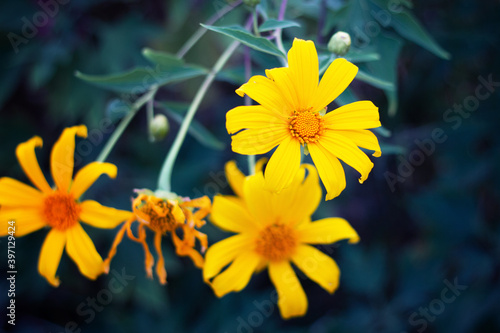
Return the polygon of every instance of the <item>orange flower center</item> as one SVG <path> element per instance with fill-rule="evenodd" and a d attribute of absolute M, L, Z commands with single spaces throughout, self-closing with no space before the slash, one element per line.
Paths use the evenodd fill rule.
<path fill-rule="evenodd" d="M 304 110 L 302 111 L 294 111 L 292 116 L 290 117 L 289 128 L 291 132 L 291 135 L 295 137 L 299 140 L 301 144 L 314 142 L 318 141 L 320 135 L 323 129 L 323 123 L 322 116 L 318 113 L 314 113 L 309 110 Z"/>
<path fill-rule="evenodd" d="M 296 247 L 297 243 L 295 232 L 291 228 L 286 225 L 278 224 L 273 224 L 261 231 L 256 241 L 256 246 L 255 251 L 265 258 L 271 261 L 279 261 L 288 259 L 293 253 Z"/>
<path fill-rule="evenodd" d="M 74 196 L 71 194 L 57 191 L 54 193 L 49 195 L 44 199 L 43 206 L 43 214 L 48 225 L 55 229 L 63 231 L 71 227 L 77 223 L 81 209 L 80 205 L 76 202 Z"/>
<path fill-rule="evenodd" d="M 175 230 L 177 226 L 177 222 L 172 212 L 174 205 L 166 201 L 160 199 L 154 203 L 150 201 L 146 202 L 139 210 L 143 213 L 149 217 L 149 224 L 146 225 L 155 232 L 159 232 L 163 234 L 169 231 L 171 232 Z"/>

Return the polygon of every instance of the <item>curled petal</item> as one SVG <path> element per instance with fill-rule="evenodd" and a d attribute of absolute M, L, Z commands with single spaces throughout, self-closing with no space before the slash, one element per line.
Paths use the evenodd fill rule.
<path fill-rule="evenodd" d="M 40 137 L 35 136 L 31 139 L 25 142 L 18 145 L 16 149 L 16 155 L 19 162 L 21 166 L 25 173 L 34 185 L 40 190 L 45 193 L 50 193 L 52 190 L 42 172 L 38 163 L 35 153 L 35 147 L 42 147 L 43 142 Z"/>
<path fill-rule="evenodd" d="M 79 198 L 102 174 L 107 174 L 111 178 L 115 178 L 117 173 L 117 167 L 110 163 L 94 162 L 87 165 L 80 170 L 76 175 L 70 191 L 74 196 L 75 198 Z"/>

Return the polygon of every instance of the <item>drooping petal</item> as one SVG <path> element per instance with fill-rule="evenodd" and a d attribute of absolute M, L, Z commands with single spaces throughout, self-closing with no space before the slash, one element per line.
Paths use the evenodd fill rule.
<path fill-rule="evenodd" d="M 331 63 L 323 76 L 318 86 L 314 100 L 313 111 L 318 111 L 326 107 L 342 93 L 346 89 L 356 76 L 358 69 L 358 67 L 343 58 L 338 58 Z"/>
<path fill-rule="evenodd" d="M 292 112 L 287 109 L 285 100 L 277 86 L 273 81 L 264 76 L 257 75 L 251 77 L 246 83 L 236 90 L 237 94 L 242 97 L 246 94 L 252 99 L 270 111 L 279 114 L 287 116 Z"/>
<path fill-rule="evenodd" d="M 326 218 L 311 223 L 303 224 L 297 226 L 297 234 L 300 235 L 300 241 L 305 243 L 314 244 L 330 244 L 344 239 L 348 239 L 350 243 L 356 243 L 360 240 L 358 234 L 346 220 L 342 218 Z"/>
<path fill-rule="evenodd" d="M 225 239 L 210 246 L 207 251 L 205 257 L 205 264 L 203 268 L 203 277 L 205 281 L 207 281 L 216 275 L 228 264 L 245 251 L 249 249 L 253 242 L 253 239 L 247 235 L 243 234 L 232 236 Z"/>
<path fill-rule="evenodd" d="M 284 125 L 274 126 L 275 127 L 270 127 L 251 129 L 244 130 L 232 136 L 232 150 L 237 153 L 245 155 L 250 155 L 265 154 L 279 144 L 289 136 L 290 136 L 288 128 Z"/>
<path fill-rule="evenodd" d="M 299 245 L 297 248 L 292 258 L 293 263 L 312 280 L 319 284 L 319 285 L 330 293 L 333 293 L 338 287 L 340 275 L 340 271 L 334 260 L 330 257 L 317 249 L 308 245 Z"/>
<path fill-rule="evenodd" d="M 47 181 L 41 170 L 36 157 L 35 152 L 35 147 L 42 147 L 43 143 L 42 138 L 36 136 L 25 142 L 18 145 L 16 149 L 16 155 L 19 162 L 21 166 L 25 173 L 34 185 L 41 191 L 49 194 L 52 190 Z"/>
<path fill-rule="evenodd" d="M 86 138 L 87 134 L 87 128 L 83 125 L 75 126 L 65 129 L 53 147 L 51 154 L 51 170 L 54 181 L 58 189 L 64 192 L 68 191 L 70 186 L 73 174 L 74 162 L 75 140 L 75 135 Z"/>
<path fill-rule="evenodd" d="M 306 110 L 313 106 L 315 95 L 318 87 L 319 73 L 318 57 L 314 42 L 295 38 L 292 47 L 288 53 L 288 65 L 297 96 L 298 100 L 298 110 Z"/>
<path fill-rule="evenodd" d="M 252 218 L 245 206 L 243 200 L 230 196 L 218 195 L 214 197 L 213 208 L 211 215 L 211 222 L 215 225 L 224 230 L 237 233 L 248 231 L 252 231 L 256 227 L 252 220 Z"/>
<path fill-rule="evenodd" d="M 278 304 L 282 318 L 287 319 L 294 317 L 301 316 L 305 314 L 307 310 L 308 304 L 307 298 L 303 289 L 298 279 L 289 262 L 283 261 L 284 262 L 272 263 L 269 264 L 269 274 L 270 278 L 277 290 L 278 294 Z"/>
<path fill-rule="evenodd" d="M 281 220 L 287 222 L 291 227 L 301 222 L 312 215 L 320 203 L 322 193 L 317 172 L 313 166 L 308 164 L 303 164 L 300 170 L 297 174 L 291 185 L 281 191 L 280 193 L 273 196 L 273 204 L 275 207 L 275 211 L 280 211 Z M 309 170 L 307 176 L 305 177 L 305 170 Z"/>
<path fill-rule="evenodd" d="M 265 172 L 266 188 L 274 192 L 278 192 L 290 184 L 297 172 L 300 166 L 300 145 L 299 141 L 289 135 L 278 147 L 270 159 L 266 167 Z"/>
<path fill-rule="evenodd" d="M 319 144 L 308 144 L 308 148 L 312 159 L 318 171 L 320 177 L 327 191 L 326 200 L 330 200 L 338 196 L 346 186 L 345 174 L 342 166 L 339 160 L 331 153 Z"/>
<path fill-rule="evenodd" d="M 30 186 L 11 178 L 7 177 L 2 177 L 4 178 L 0 178 L 0 206 L 27 207 L 37 207 L 41 209 L 43 202 L 43 193 Z"/>
<path fill-rule="evenodd" d="M 55 276 L 62 254 L 67 238 L 66 233 L 55 229 L 52 229 L 48 234 L 45 239 L 41 249 L 39 259 L 38 266 L 38 270 L 40 274 L 47 279 L 47 280 L 52 286 L 57 287 L 60 283 L 59 278 Z"/>
<path fill-rule="evenodd" d="M 230 266 L 219 275 L 215 277 L 212 283 L 212 287 L 216 295 L 220 298 L 230 292 L 237 292 L 241 290 L 246 286 L 259 263 L 261 258 L 255 252 L 251 251 L 244 252 L 238 255 Z"/>
<path fill-rule="evenodd" d="M 243 185 L 245 177 L 245 176 L 238 168 L 235 161 L 233 160 L 234 161 L 230 161 L 225 164 L 225 172 L 226 178 L 230 186 L 236 195 L 240 197 L 240 198 L 243 197 Z"/>
<path fill-rule="evenodd" d="M 376 157 L 381 157 L 381 149 L 377 138 L 374 133 L 368 130 L 339 130 L 335 132 L 346 137 L 352 141 L 357 146 L 374 151 L 373 156 Z"/>
<path fill-rule="evenodd" d="M 67 238 L 67 242 L 66 249 L 68 254 L 77 265 L 81 273 L 88 278 L 94 280 L 103 272 L 103 262 L 92 241 L 79 223 L 66 230 Z"/>
<path fill-rule="evenodd" d="M 286 123 L 286 117 L 272 112 L 260 105 L 253 105 L 251 106 L 239 106 L 228 111 L 226 115 L 226 128 L 229 134 L 233 134 L 243 129 L 260 128 L 271 127 L 273 128 L 277 126 L 280 127 Z"/>
<path fill-rule="evenodd" d="M 17 208 L 1 207 L 0 210 L 0 237 L 8 235 L 9 227 L 13 227 L 14 228 L 9 230 L 15 230 L 15 237 L 21 237 L 25 235 L 40 229 L 46 226 L 42 216 L 41 217 L 40 209 L 36 208 L 27 207 Z M 16 222 L 12 225 L 8 224 L 9 221 L 13 221 Z"/>
<path fill-rule="evenodd" d="M 351 140 L 333 131 L 326 131 L 324 135 L 323 135 L 319 144 L 322 146 L 334 155 L 358 171 L 361 175 L 358 182 L 362 183 L 366 180 L 370 172 L 374 165 L 365 153 L 360 150 Z"/>
<path fill-rule="evenodd" d="M 155 233 L 154 242 L 155 249 L 156 251 L 158 256 L 158 260 L 156 264 L 155 270 L 160 282 L 160 284 L 165 285 L 166 283 L 167 273 L 165 267 L 165 262 L 164 257 L 162 252 L 161 243 L 162 234 L 158 232 Z"/>
<path fill-rule="evenodd" d="M 286 103 L 287 107 L 291 112 L 295 110 L 299 110 L 298 93 L 295 86 L 291 75 L 290 68 L 284 67 L 270 69 L 265 71 L 267 77 L 274 81 L 283 96 Z"/>
<path fill-rule="evenodd" d="M 115 178 L 117 173 L 117 167 L 111 163 L 93 162 L 80 169 L 77 173 L 75 177 L 72 185 L 70 191 L 74 196 L 75 198 L 79 198 L 102 174 L 107 174 L 111 178 Z"/>
<path fill-rule="evenodd" d="M 326 129 L 327 128 L 335 130 L 354 130 L 375 128 L 381 126 L 378 109 L 371 101 L 358 101 L 340 107 L 327 113 L 323 118 Z"/>
<path fill-rule="evenodd" d="M 91 200 L 86 200 L 80 204 L 81 209 L 80 216 L 79 215 L 80 220 L 88 224 L 97 228 L 101 228 L 108 229 L 115 228 L 119 224 L 124 221 L 130 219 L 132 216 L 132 212 L 126 211 L 104 206 L 95 201 Z"/>

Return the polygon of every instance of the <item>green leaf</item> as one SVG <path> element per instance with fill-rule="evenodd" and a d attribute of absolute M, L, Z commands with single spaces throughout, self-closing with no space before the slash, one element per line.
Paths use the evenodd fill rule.
<path fill-rule="evenodd" d="M 335 102 L 341 106 L 352 103 L 360 100 L 350 88 L 347 88 L 340 96 L 335 99 Z"/>
<path fill-rule="evenodd" d="M 158 65 L 156 69 L 149 67 L 138 67 L 126 72 L 108 75 L 88 75 L 77 71 L 75 75 L 79 78 L 94 85 L 117 92 L 137 94 L 143 93 L 148 90 L 153 86 L 161 86 L 169 83 L 182 81 L 205 74 L 206 70 L 197 66 L 179 66 L 166 69 Z"/>
<path fill-rule="evenodd" d="M 225 144 L 218 139 L 200 123 L 193 119 L 188 129 L 188 133 L 194 137 L 198 142 L 207 147 L 213 149 L 218 150 L 222 150 L 225 148 Z M 173 102 L 157 102 L 157 105 L 163 108 L 170 117 L 170 118 L 180 124 L 183 122 L 184 116 L 189 106 L 185 103 Z"/>
<path fill-rule="evenodd" d="M 361 70 L 358 70 L 358 72 L 355 78 L 359 80 L 367 83 L 373 86 L 381 89 L 390 90 L 394 90 L 394 85 L 393 83 L 380 78 L 378 78 Z"/>
<path fill-rule="evenodd" d="M 380 54 L 376 52 L 370 52 L 362 51 L 351 48 L 348 53 L 344 56 L 345 59 L 353 63 L 366 62 L 375 61 L 380 60 Z"/>
<path fill-rule="evenodd" d="M 205 28 L 225 35 L 231 37 L 245 45 L 246 45 L 256 50 L 267 53 L 277 56 L 285 58 L 285 55 L 271 42 L 265 38 L 261 37 L 257 37 L 251 34 L 247 31 L 241 27 L 237 26 L 225 27 L 219 27 L 200 24 Z"/>
<path fill-rule="evenodd" d="M 380 143 L 380 147 L 382 152 L 382 155 L 394 154 L 405 155 L 407 150 L 406 148 L 402 146 L 385 143 Z"/>
<path fill-rule="evenodd" d="M 264 32 L 273 30 L 286 28 L 291 27 L 301 27 L 299 26 L 301 25 L 296 22 L 288 20 L 281 20 L 281 21 L 273 19 L 268 19 L 268 20 L 262 23 L 258 28 L 259 32 Z"/>
<path fill-rule="evenodd" d="M 184 60 L 180 59 L 173 54 L 167 53 L 168 52 L 156 51 L 145 47 L 142 51 L 142 55 L 154 65 L 159 65 L 163 69 L 167 69 L 184 66 Z"/>

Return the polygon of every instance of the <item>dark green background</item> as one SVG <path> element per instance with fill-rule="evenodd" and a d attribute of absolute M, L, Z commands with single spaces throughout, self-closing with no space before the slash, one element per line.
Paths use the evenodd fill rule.
<path fill-rule="evenodd" d="M 134 277 L 119 292 L 107 293 L 112 276 L 102 276 L 93 282 L 81 276 L 73 262 L 64 254 L 58 271 L 62 284 L 54 289 L 37 273 L 37 260 L 46 229 L 16 240 L 16 325 L 13 332 L 64 332 L 66 324 L 69 331 L 98 332 L 496 332 L 500 330 L 500 226 L 499 84 L 475 109 L 462 115 L 446 113 L 456 105 L 471 102 L 484 77 L 500 83 L 498 1 L 449 1 L 415 2 L 414 13 L 452 58 L 445 61 L 413 43 L 405 43 L 397 65 L 399 106 L 396 117 L 387 116 L 387 102 L 382 91 L 356 80 L 351 87 L 361 98 L 372 100 L 380 109 L 382 124 L 393 133 L 390 138 L 380 137 L 382 143 L 405 147 L 404 155 L 385 154 L 378 158 L 367 182 L 358 185 L 356 172 L 346 167 L 347 189 L 333 201 L 323 202 L 314 217 L 342 216 L 360 233 L 360 244 L 323 247 L 338 263 L 342 272 L 340 288 L 331 296 L 310 280 L 300 278 L 310 301 L 306 317 L 283 321 L 274 305 L 269 312 L 259 306 L 273 299 L 273 288 L 266 273 L 257 274 L 244 291 L 217 299 L 188 259 L 176 257 L 169 239 L 163 239 L 169 281 L 166 286 L 145 278 L 142 247 L 126 239 L 119 247 L 111 269 Z M 118 95 L 88 85 L 73 76 L 76 70 L 91 74 L 107 74 L 146 64 L 140 52 L 143 46 L 175 53 L 196 28 L 225 3 L 221 1 L 70 1 L 15 53 L 7 37 L 10 32 L 21 34 L 23 16 L 30 20 L 41 9 L 35 1 L 3 1 L 0 7 L 0 174 L 28 182 L 15 158 L 15 145 L 37 134 L 44 139 L 44 148 L 38 151 L 39 162 L 48 177 L 50 149 L 64 127 L 84 123 L 91 130 L 99 131 L 107 103 Z M 224 124 L 226 111 L 244 102 L 234 92 L 236 84 L 218 80 L 204 100 L 196 118 L 227 145 L 223 151 L 208 150 L 191 137 L 186 138 L 174 171 L 173 188 L 180 196 L 231 192 L 220 173 L 226 160 L 237 159 L 245 171 L 246 159 L 232 152 Z M 178 128 L 174 121 L 167 141 L 148 143 L 146 114 L 140 111 L 107 160 L 119 166 L 117 180 L 101 179 L 84 195 L 107 205 L 128 210 L 134 188 L 154 188 L 159 169 Z M 229 40 L 210 31 L 186 57 L 189 62 L 211 67 Z M 303 30 L 290 28 L 284 36 L 287 47 L 293 37 L 311 38 L 325 45 L 331 32 L 318 36 L 316 22 L 321 19 L 321 6 L 311 7 L 318 18 L 302 18 Z M 202 80 L 197 78 L 161 90 L 157 99 L 189 102 Z M 102 256 L 107 253 L 115 232 L 85 227 Z M 434 152 L 424 155 L 416 140 L 428 142 L 436 129 L 441 129 L 447 140 L 435 144 Z M 100 130 L 104 137 L 82 153 L 80 167 L 94 160 L 109 135 Z M 87 299 L 112 294 L 109 304 L 90 312 Z M 248 12 L 240 7 L 219 24 L 243 23 Z M 444 289 L 454 281 L 467 287 L 447 304 L 442 297 L 453 296 Z M 207 224 L 203 229 L 212 243 L 228 235 Z M 425 159 L 406 174 L 403 163 L 419 154 Z M 8 286 L 4 277 L 0 282 L 0 307 L 5 310 Z M 0 269 L 6 271 L 7 243 L 1 239 Z M 239 50 L 228 65 L 233 68 L 242 64 L 242 55 Z M 388 172 L 401 177 L 392 190 L 387 181 Z M 1 329 L 12 330 L 3 317 Z M 256 65 L 256 73 L 266 67 Z"/>

